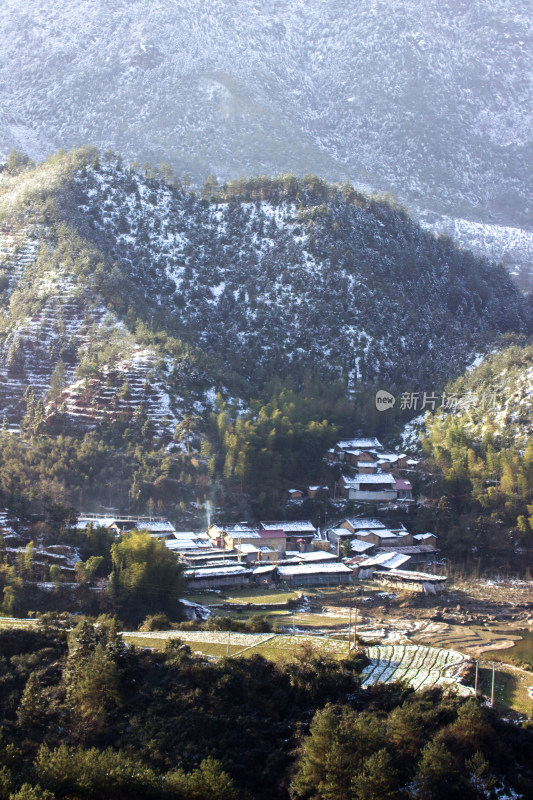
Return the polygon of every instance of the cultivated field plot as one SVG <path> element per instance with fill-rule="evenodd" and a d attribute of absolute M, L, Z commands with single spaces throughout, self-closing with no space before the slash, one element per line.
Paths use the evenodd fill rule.
<path fill-rule="evenodd" d="M 325 655 L 336 657 L 347 654 L 348 648 L 346 641 L 326 637 L 305 635 L 283 635 L 272 633 L 259 634 L 239 633 L 220 631 L 165 631 L 161 632 L 126 632 L 122 634 L 126 641 L 140 646 L 163 649 L 169 639 L 178 639 L 189 646 L 193 651 L 208 655 L 219 656 L 226 655 L 229 642 L 229 654 L 233 656 L 242 655 L 247 656 L 258 654 L 273 660 L 286 660 L 297 654 L 303 646 L 309 646 Z"/>
<path fill-rule="evenodd" d="M 409 684 L 414 690 L 435 687 L 452 687 L 462 696 L 473 694 L 473 690 L 458 683 L 461 668 L 465 661 L 465 656 L 457 651 L 416 645 L 390 645 L 386 646 L 373 646 L 366 648 L 366 653 L 372 662 L 363 669 L 363 687 L 367 687 L 379 682 L 389 682 L 402 681 Z"/>

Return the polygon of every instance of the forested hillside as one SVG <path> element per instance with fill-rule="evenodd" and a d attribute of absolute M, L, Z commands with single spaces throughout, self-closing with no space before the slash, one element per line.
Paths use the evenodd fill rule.
<path fill-rule="evenodd" d="M 464 551 L 474 550 L 486 554 L 491 551 L 497 560 L 498 554 L 515 552 L 519 559 L 533 550 L 533 346 L 516 344 L 486 358 L 470 372 L 446 388 L 451 409 L 428 416 L 423 444 L 433 466 L 442 476 L 441 524 L 452 544 Z"/>
<path fill-rule="evenodd" d="M 92 150 L 57 156 L 38 168 L 6 175 L 0 184 L 0 208 L 4 233 L 4 361 L 14 397 L 27 382 L 37 391 L 45 389 L 60 360 L 65 366 L 62 383 L 86 379 L 69 390 L 68 402 L 74 407 L 81 391 L 103 407 L 115 394 L 96 395 L 90 379 L 99 378 L 115 389 L 120 375 L 132 373 L 137 390 L 150 371 L 150 390 L 159 394 L 174 381 L 183 395 L 192 362 L 202 363 L 198 348 L 209 358 L 200 368 L 206 389 L 213 380 L 208 371 L 219 369 L 242 397 L 261 389 L 272 376 L 301 375 L 308 370 L 328 380 L 345 377 L 350 389 L 358 382 L 403 386 L 431 379 L 437 385 L 452 377 L 451 362 L 458 371 L 474 347 L 488 343 L 497 332 L 528 329 L 528 309 L 503 271 L 423 231 L 389 200 L 363 196 L 347 185 L 335 189 L 313 176 L 233 182 L 221 188 L 208 183 L 201 197 L 170 185 L 158 171 L 139 176 L 113 155 L 101 160 Z M 169 403 L 159 396 L 158 407 Z"/>
<path fill-rule="evenodd" d="M 320 453 L 339 429 L 375 428 L 386 421 L 367 412 L 375 385 L 393 390 L 438 388 L 461 371 L 475 350 L 487 348 L 502 331 L 530 331 L 530 309 L 504 270 L 420 229 L 393 200 L 359 194 L 348 183 L 334 187 L 311 175 L 233 181 L 220 186 L 210 179 L 199 196 L 165 169 L 135 171 L 114 154 L 84 149 L 56 155 L 35 168 L 24 156 L 13 153 L 0 180 L 1 270 L 1 372 L 0 414 L 35 442 L 29 451 L 9 438 L 2 440 L 23 474 L 43 471 L 58 495 L 82 498 L 106 485 L 104 475 L 115 474 L 125 496 L 164 501 L 177 488 L 166 479 L 198 485 L 224 473 L 238 482 L 242 493 L 256 468 L 254 451 L 286 453 L 270 460 L 272 489 L 279 477 L 297 476 L 296 464 L 311 464 L 304 452 Z M 182 470 L 164 449 L 175 434 L 181 453 L 190 453 L 191 439 L 202 460 Z M 306 444 L 288 469 L 286 439 L 290 430 Z M 62 435 L 61 457 L 50 458 L 58 441 L 46 445 L 41 437 Z M 246 428 L 232 429 L 236 417 L 247 410 Z M 7 471 L 5 491 L 16 494 L 12 471 Z M 141 487 L 159 480 L 161 491 L 146 494 Z M 80 459 L 76 438 L 85 435 L 85 456 Z M 208 413 L 225 414 L 225 421 L 210 422 Z M 261 420 L 271 419 L 274 437 Z"/>

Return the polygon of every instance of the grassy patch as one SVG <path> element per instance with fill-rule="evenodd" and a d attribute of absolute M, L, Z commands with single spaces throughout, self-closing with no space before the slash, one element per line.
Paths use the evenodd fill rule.
<path fill-rule="evenodd" d="M 193 652 L 218 657 L 225 657 L 228 653 L 228 648 L 226 644 L 211 642 L 188 641 L 186 636 L 179 636 L 180 641 L 189 646 Z M 127 642 L 141 648 L 148 648 L 158 650 L 165 650 L 169 638 L 145 637 L 141 634 L 137 635 L 127 635 L 125 638 Z M 230 640 L 229 652 L 230 656 L 237 655 L 243 648 L 242 644 L 232 645 Z"/>
<path fill-rule="evenodd" d="M 529 696 L 528 688 L 533 686 L 533 673 L 517 670 L 498 664 L 495 670 L 495 706 L 501 710 L 512 709 L 533 718 L 533 699 Z M 480 689 L 490 699 L 491 695 L 492 675 L 492 668 L 483 664 L 480 668 Z"/>
<path fill-rule="evenodd" d="M 207 606 L 227 603 L 236 604 L 275 605 L 279 605 L 286 604 L 289 600 L 297 598 L 301 594 L 297 591 L 284 591 L 274 590 L 270 591 L 259 587 L 256 591 L 247 588 L 240 590 L 233 590 L 228 594 L 223 597 L 215 593 L 206 593 L 186 595 L 186 599 Z"/>
<path fill-rule="evenodd" d="M 302 612 L 298 612 L 294 614 L 290 614 L 279 620 L 279 624 L 290 627 L 294 624 L 298 628 L 329 630 L 337 630 L 340 628 L 345 628 L 349 623 L 349 616 L 340 615 L 336 616 L 325 614 L 315 614 Z"/>

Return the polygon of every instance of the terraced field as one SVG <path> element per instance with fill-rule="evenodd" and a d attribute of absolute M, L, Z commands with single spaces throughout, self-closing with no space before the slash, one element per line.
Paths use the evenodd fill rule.
<path fill-rule="evenodd" d="M 473 690 L 458 683 L 461 669 L 466 660 L 465 656 L 457 651 L 416 645 L 389 645 L 367 647 L 366 652 L 372 662 L 363 669 L 364 688 L 380 682 L 387 682 L 403 681 L 416 690 L 437 686 L 453 688 L 461 695 L 473 694 Z"/>
<path fill-rule="evenodd" d="M 148 633 L 123 633 L 125 640 L 141 646 L 163 648 L 169 639 L 178 638 L 197 652 L 213 656 L 230 655 L 234 656 L 260 654 L 273 660 L 286 660 L 295 655 L 302 646 L 310 646 L 324 655 L 335 658 L 347 655 L 348 641 L 330 637 L 303 635 L 253 634 L 201 631 L 170 631 Z M 455 651 L 416 645 L 369 646 L 365 651 L 372 662 L 362 670 L 364 688 L 379 682 L 404 681 L 416 690 L 438 686 L 444 688 L 453 688 L 461 695 L 472 694 L 473 690 L 458 683 L 460 671 L 466 660 L 462 654 Z"/>
<path fill-rule="evenodd" d="M 272 660 L 286 660 L 294 656 L 302 646 L 309 646 L 325 655 L 338 658 L 348 652 L 348 641 L 326 637 L 305 635 L 284 635 L 269 633 L 262 634 L 240 633 L 230 633 L 223 631 L 164 631 L 147 633 L 129 632 L 122 633 L 125 641 L 141 646 L 157 649 L 164 649 L 168 640 L 179 639 L 194 651 L 206 655 L 221 656 L 229 654 L 233 656 L 249 656 L 253 654 L 260 654 Z"/>

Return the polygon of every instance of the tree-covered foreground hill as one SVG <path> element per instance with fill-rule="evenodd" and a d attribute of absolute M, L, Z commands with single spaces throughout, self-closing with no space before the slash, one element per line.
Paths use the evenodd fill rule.
<path fill-rule="evenodd" d="M 163 654 L 125 646 L 111 619 L 100 617 L 95 625 L 83 619 L 67 634 L 68 621 L 43 618 L 40 630 L 0 632 L 0 799 L 5 800 L 99 800 L 168 798 L 174 800 L 370 800 L 473 800 L 509 796 L 524 800 L 532 795 L 533 734 L 529 728 L 505 722 L 473 698 L 462 700 L 433 690 L 417 693 L 400 685 L 384 685 L 361 690 L 359 676 L 365 658 L 353 655 L 339 662 L 304 648 L 287 662 L 275 664 L 259 656 L 208 661 L 174 640 Z"/>

